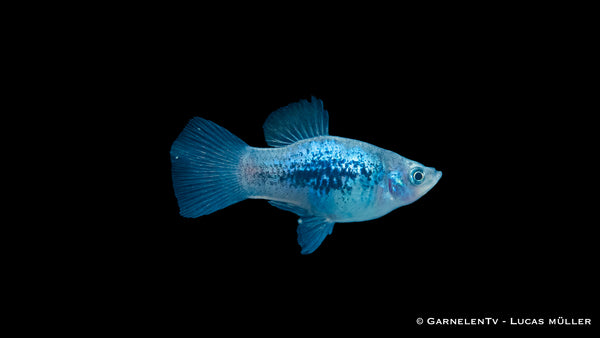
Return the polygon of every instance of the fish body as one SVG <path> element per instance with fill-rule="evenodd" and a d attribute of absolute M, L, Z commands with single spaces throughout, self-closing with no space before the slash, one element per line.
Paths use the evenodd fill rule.
<path fill-rule="evenodd" d="M 256 198 L 292 204 L 304 209 L 309 214 L 325 218 L 337 222 L 350 222 L 363 221 L 380 217 L 383 213 L 376 202 L 383 192 L 385 174 L 382 149 L 361 141 L 331 136 L 320 136 L 296 142 L 286 147 L 269 149 L 251 148 L 241 162 L 241 181 L 250 198 Z"/>
<path fill-rule="evenodd" d="M 299 215 L 298 240 L 304 254 L 312 253 L 332 230 L 335 223 L 366 221 L 380 217 L 399 207 L 414 202 L 433 187 L 441 177 L 441 172 L 405 158 L 395 153 L 361 141 L 328 135 L 328 115 L 320 100 L 312 98 L 311 102 L 304 100 L 287 106 L 272 113 L 263 126 L 267 143 L 274 148 L 261 148 L 251 147 L 223 128 L 209 121 L 197 117 L 191 120 L 172 146 L 171 155 L 174 188 L 182 215 L 186 217 L 196 217 L 207 214 L 248 198 L 269 200 L 272 205 Z"/>

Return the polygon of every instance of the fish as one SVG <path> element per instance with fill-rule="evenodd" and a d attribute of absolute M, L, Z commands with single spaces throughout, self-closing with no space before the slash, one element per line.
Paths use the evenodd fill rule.
<path fill-rule="evenodd" d="M 271 113 L 264 123 L 263 128 L 265 139 L 270 148 L 252 147 L 224 128 L 211 121 L 198 117 L 192 118 L 173 143 L 170 152 L 173 186 L 181 217 L 194 218 L 210 214 L 246 199 L 264 199 L 273 206 L 298 215 L 297 240 L 303 255 L 313 253 L 333 230 L 335 223 L 362 222 L 379 218 L 400 207 L 413 203 L 434 187 L 442 176 L 442 172 L 388 150 L 357 140 L 329 135 L 329 115 L 321 100 L 311 96 L 310 101 L 304 99 L 281 108 Z"/>

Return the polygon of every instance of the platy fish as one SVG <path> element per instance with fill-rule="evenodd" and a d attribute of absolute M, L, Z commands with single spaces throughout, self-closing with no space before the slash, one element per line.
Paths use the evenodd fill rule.
<path fill-rule="evenodd" d="M 266 142 L 271 148 L 261 148 L 251 147 L 227 130 L 212 122 L 199 117 L 192 118 L 173 144 L 170 152 L 174 190 L 182 216 L 192 218 L 209 214 L 246 199 L 264 199 L 277 208 L 292 212 L 299 216 L 297 231 L 301 254 L 310 254 L 318 248 L 327 235 L 331 234 L 335 223 L 360 222 L 378 218 L 399 207 L 412 203 L 428 192 L 441 178 L 442 172 L 408 159 L 392 152 L 361 141 L 329 135 L 329 117 L 321 100 L 311 97 L 311 101 L 302 100 L 277 110 L 269 116 L 263 126 Z"/>

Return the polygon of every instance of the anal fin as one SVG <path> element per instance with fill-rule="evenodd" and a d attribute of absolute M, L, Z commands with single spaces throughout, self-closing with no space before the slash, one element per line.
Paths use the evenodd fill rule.
<path fill-rule="evenodd" d="M 298 242 L 302 249 L 300 254 L 309 254 L 315 251 L 323 241 L 327 235 L 331 234 L 335 223 L 328 220 L 326 218 L 314 216 L 310 216 L 306 217 L 301 217 L 298 221 L 298 226 L 297 230 L 298 238 Z"/>
<path fill-rule="evenodd" d="M 315 251 L 321 244 L 326 237 L 332 233 L 335 222 L 330 221 L 326 218 L 317 216 L 310 216 L 308 210 L 290 203 L 277 201 L 268 201 L 271 205 L 283 210 L 292 212 L 302 217 L 298 219 L 297 235 L 298 233 L 298 242 L 301 247 L 301 254 L 309 254 Z"/>

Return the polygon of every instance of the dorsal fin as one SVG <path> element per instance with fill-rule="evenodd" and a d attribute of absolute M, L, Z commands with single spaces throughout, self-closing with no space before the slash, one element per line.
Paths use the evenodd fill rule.
<path fill-rule="evenodd" d="M 328 115 L 327 111 L 323 109 L 323 102 L 315 97 L 311 97 L 311 101 L 301 100 L 299 102 L 290 104 L 275 111 L 268 117 L 263 126 L 266 141 L 269 146 L 276 147 L 280 147 L 288 145 L 304 139 L 320 136 L 328 135 Z"/>

